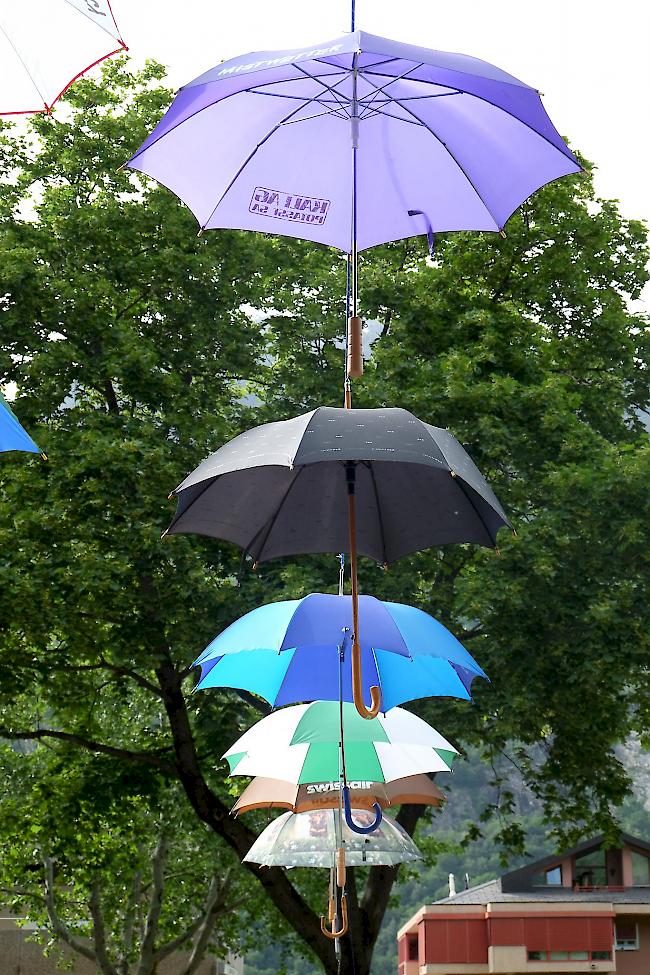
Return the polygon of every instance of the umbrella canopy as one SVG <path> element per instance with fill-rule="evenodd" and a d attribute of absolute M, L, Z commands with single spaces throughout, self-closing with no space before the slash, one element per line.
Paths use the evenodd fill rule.
<path fill-rule="evenodd" d="M 338 780 L 300 785 L 280 780 L 258 776 L 249 784 L 233 807 L 232 812 L 237 815 L 251 811 L 266 808 L 283 808 L 295 813 L 321 809 L 338 809 L 340 802 L 340 784 Z M 376 802 L 384 809 L 404 803 L 439 806 L 444 800 L 444 794 L 426 774 L 419 774 L 394 780 L 388 783 L 353 780 L 349 782 L 350 802 L 355 809 L 371 810 Z"/>
<path fill-rule="evenodd" d="M 414 235 L 453 230 L 501 230 L 512 212 L 542 184 L 581 169 L 548 117 L 537 91 L 504 71 L 476 58 L 421 48 L 356 31 L 349 34 L 299 49 L 248 54 L 217 65 L 181 89 L 165 116 L 127 165 L 154 177 L 178 195 L 193 212 L 202 228 L 239 228 L 308 239 L 351 251 Z"/>
<path fill-rule="evenodd" d="M 351 552 L 348 499 L 355 491 L 358 504 L 355 536 L 358 552 L 386 564 L 402 556 L 431 546 L 459 542 L 473 542 L 492 548 L 499 528 L 510 524 L 496 496 L 458 441 L 447 431 L 423 422 L 406 410 L 397 408 L 352 410 L 330 407 L 321 407 L 293 419 L 266 424 L 241 434 L 211 455 L 173 491 L 179 503 L 168 533 L 194 532 L 235 542 L 257 561 L 305 553 Z"/>
<path fill-rule="evenodd" d="M 349 635 L 352 625 L 351 597 L 317 593 L 298 600 L 282 601 L 261 606 L 242 617 L 217 636 L 195 662 L 202 669 L 198 688 L 223 687 L 243 688 L 262 697 L 275 707 L 310 700 L 353 700 Z M 364 679 L 364 695 L 371 685 L 382 686 L 383 709 L 387 710 L 405 701 L 427 696 L 453 696 L 468 699 L 474 677 L 488 678 L 481 667 L 445 627 L 423 611 L 403 604 L 383 602 L 370 595 L 360 595 L 359 600 L 360 649 Z M 345 657 L 340 667 L 341 651 Z"/>
<path fill-rule="evenodd" d="M 335 864 L 338 834 L 341 830 L 347 866 L 395 865 L 422 859 L 421 854 L 409 836 L 398 823 L 388 817 L 384 817 L 382 823 L 373 833 L 362 836 L 351 831 L 344 823 L 339 824 L 337 810 L 319 810 L 297 814 L 289 812 L 283 814 L 266 827 L 246 855 L 244 860 L 266 866 L 303 867 L 319 867 L 332 868 Z M 373 814 L 363 810 L 354 810 L 355 819 L 362 821 L 372 820 Z"/>
<path fill-rule="evenodd" d="M 223 756 L 229 764 L 232 775 L 267 775 L 297 784 L 306 784 L 338 779 L 341 767 L 339 709 L 339 703 L 319 701 L 311 704 L 294 706 L 274 712 L 260 721 L 239 738 Z M 359 716 L 352 704 L 343 704 L 343 724 L 345 739 L 345 758 L 348 780 L 364 780 L 382 782 L 426 772 L 448 771 L 457 751 L 446 739 L 417 716 L 398 707 L 369 721 Z"/>
<path fill-rule="evenodd" d="M 28 452 L 40 453 L 39 448 L 23 428 L 0 391 L 0 452 L 16 450 Z"/>
<path fill-rule="evenodd" d="M 4 0 L 0 14 L 0 115 L 49 112 L 54 104 L 77 78 L 106 58 L 126 48 L 113 16 L 109 0 L 28 0 Z"/>

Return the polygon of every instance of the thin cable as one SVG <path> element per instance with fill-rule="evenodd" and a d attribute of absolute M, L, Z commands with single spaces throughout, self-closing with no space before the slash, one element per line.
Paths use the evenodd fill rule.
<path fill-rule="evenodd" d="M 351 0 L 351 32 L 354 32 L 356 28 L 355 25 L 355 14 L 356 0 Z"/>

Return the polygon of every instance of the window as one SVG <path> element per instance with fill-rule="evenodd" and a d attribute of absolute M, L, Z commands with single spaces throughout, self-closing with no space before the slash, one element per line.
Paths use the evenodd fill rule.
<path fill-rule="evenodd" d="M 595 887 L 606 886 L 607 882 L 606 857 L 605 851 L 601 848 L 588 851 L 575 859 L 574 876 L 574 881 L 577 886 L 582 887 Z"/>
<path fill-rule="evenodd" d="M 634 886 L 648 886 L 650 883 L 650 869 L 649 871 L 650 862 L 647 857 L 634 851 L 631 852 L 632 874 L 632 882 Z"/>
<path fill-rule="evenodd" d="M 611 952 L 607 951 L 558 951 L 528 950 L 528 961 L 550 961 L 554 962 L 571 961 L 606 961 L 611 960 Z"/>
<path fill-rule="evenodd" d="M 534 875 L 532 882 L 534 886 L 562 886 L 562 873 L 561 866 L 558 866 L 550 868 L 539 874 Z"/>
<path fill-rule="evenodd" d="M 418 936 L 408 936 L 407 944 L 408 954 L 408 961 L 419 961 L 419 951 Z"/>
<path fill-rule="evenodd" d="M 638 933 L 638 929 L 636 923 L 632 922 L 615 921 L 615 948 L 617 951 L 634 950 L 638 950 L 639 946 Z"/>

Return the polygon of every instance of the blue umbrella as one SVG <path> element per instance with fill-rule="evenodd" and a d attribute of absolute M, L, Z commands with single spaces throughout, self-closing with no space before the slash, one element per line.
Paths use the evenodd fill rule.
<path fill-rule="evenodd" d="M 0 452 L 16 450 L 37 453 L 41 453 L 39 448 L 23 428 L 9 406 L 4 397 L 0 391 Z"/>
<path fill-rule="evenodd" d="M 194 663 L 202 668 L 198 688 L 229 687 L 245 689 L 262 697 L 274 706 L 314 700 L 353 700 L 351 665 L 352 601 L 350 596 L 315 593 L 300 599 L 267 604 L 246 614 L 217 636 Z M 427 613 L 407 605 L 383 601 L 363 594 L 359 599 L 359 619 L 364 697 L 372 685 L 380 686 L 384 712 L 406 701 L 429 696 L 448 696 L 469 699 L 471 684 L 476 675 L 488 679 L 483 670 L 448 630 Z"/>

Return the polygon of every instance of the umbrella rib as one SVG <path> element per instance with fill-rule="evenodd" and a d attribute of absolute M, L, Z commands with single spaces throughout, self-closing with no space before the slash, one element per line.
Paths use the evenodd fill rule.
<path fill-rule="evenodd" d="M 83 16 L 105 33 L 112 37 L 116 37 L 108 28 L 108 27 L 91 17 L 90 12 L 86 12 L 75 4 L 70 3 L 70 0 L 66 1 Z M 109 9 L 112 21 L 118 33 L 118 37 L 116 39 L 120 41 L 124 47 L 124 42 L 109 3 Z"/>
<path fill-rule="evenodd" d="M 252 88 L 235 91 L 200 108 L 180 120 L 159 135 L 145 146 L 143 144 L 124 165 L 129 168 L 137 160 L 139 156 L 150 149 L 164 138 L 189 121 L 195 118 L 200 114 L 229 99 L 244 94 L 263 94 Z M 286 119 L 274 127 L 256 148 L 252 154 L 261 146 Z M 304 99 L 303 107 L 318 99 Z M 285 118 L 289 118 L 294 114 L 301 109 L 299 108 L 294 111 Z M 180 91 L 188 90 L 182 88 Z M 293 80 L 302 80 L 300 79 L 290 79 Z"/>
<path fill-rule="evenodd" d="M 558 147 L 555 143 L 536 128 L 522 121 L 522 119 L 502 106 L 481 95 L 459 89 L 459 94 L 463 94 L 483 102 L 502 112 L 535 134 L 541 139 L 558 151 L 575 164 L 579 166 L 569 148 L 563 143 L 564 148 Z M 540 103 L 542 102 L 537 92 Z M 398 100 L 399 105 L 403 103 Z M 406 111 L 406 106 L 402 106 Z M 583 171 L 581 166 L 579 171 Z"/>
<path fill-rule="evenodd" d="M 302 82 L 305 78 L 299 77 L 289 78 L 259 83 L 251 88 L 244 90 L 252 92 L 258 89 L 275 86 L 281 86 L 298 82 Z M 334 72 L 328 72 L 321 75 L 312 75 L 302 69 L 299 69 L 312 80 L 320 80 L 320 78 L 333 78 L 340 76 L 343 81 L 350 73 L 349 69 L 344 69 Z M 292 65 L 295 67 L 298 69 L 298 65 Z"/>
<path fill-rule="evenodd" d="M 457 475 L 454 479 L 459 485 L 464 497 L 468 500 L 479 520 L 484 528 L 493 548 L 496 548 L 496 539 L 493 539 L 490 530 L 481 513 L 477 507 L 471 496 L 467 491 L 464 483 L 462 477 Z"/>
<path fill-rule="evenodd" d="M 300 119 L 295 119 L 280 124 L 285 125 L 294 124 L 298 122 L 311 120 L 329 115 L 333 115 L 346 121 L 347 117 L 341 113 L 339 103 L 333 100 L 327 101 L 323 99 L 315 98 L 314 103 L 324 107 L 325 111 Z M 249 93 L 265 97 L 279 98 L 283 100 L 291 100 L 305 102 L 301 96 L 283 95 L 276 93 L 256 91 L 252 91 Z"/>
<path fill-rule="evenodd" d="M 0 23 L 0 31 L 5 37 L 10 46 L 14 52 L 17 58 L 27 74 L 36 91 L 42 100 L 46 108 L 48 108 L 47 100 L 41 91 L 24 60 L 9 35 Z"/>
<path fill-rule="evenodd" d="M 260 535 L 264 532 L 265 526 L 263 526 L 253 537 L 246 547 L 246 551 L 253 556 L 253 558 L 259 561 L 260 556 L 281 511 L 296 482 L 304 468 L 301 465 L 297 470 L 279 505 L 267 523 L 268 527 L 259 546 L 257 555 L 252 551 L 252 547 Z"/>
<path fill-rule="evenodd" d="M 381 507 L 379 498 L 377 485 L 373 465 L 369 464 L 370 473 L 377 506 L 379 524 L 380 528 L 382 544 L 382 549 L 384 565 L 388 564 L 384 526 Z"/>
<path fill-rule="evenodd" d="M 449 91 L 435 94 L 420 96 L 411 96 L 398 99 L 388 96 L 383 100 L 377 103 L 364 105 L 364 110 L 360 117 L 362 120 L 374 114 L 381 114 L 383 109 L 391 105 L 402 105 L 402 102 L 410 101 L 435 99 L 463 94 L 458 91 Z M 395 115 L 389 116 L 401 121 L 411 121 L 415 124 L 421 124 Z M 364 99 L 359 99 L 359 104 L 364 104 Z M 390 114 L 384 111 L 384 114 Z"/>
<path fill-rule="evenodd" d="M 396 99 L 396 103 L 406 112 L 409 114 L 431 134 L 445 150 L 456 165 L 463 174 L 496 226 L 500 231 L 501 227 L 497 219 L 466 170 L 448 146 L 427 123 L 408 107 L 402 104 L 400 100 Z"/>
<path fill-rule="evenodd" d="M 323 117 L 332 116 L 339 118 L 347 122 L 347 116 L 343 115 L 336 109 L 329 109 L 327 110 L 304 118 L 294 119 L 282 124 L 286 126 L 312 120 Z"/>
<path fill-rule="evenodd" d="M 201 229 L 205 230 L 207 226 L 225 197 L 241 174 L 253 158 L 257 152 L 280 127 L 287 122 L 296 114 L 313 101 L 315 99 L 308 99 L 278 122 L 274 126 L 267 134 L 254 148 L 239 168 L 215 205 L 208 218 L 205 223 L 201 224 Z"/>
<path fill-rule="evenodd" d="M 311 74 L 299 65 L 295 65 L 304 75 L 319 84 L 333 95 L 335 99 L 344 99 L 344 101 L 339 103 L 342 110 L 346 110 L 350 102 L 341 93 L 336 90 L 336 86 L 333 87 L 324 83 L 320 76 L 316 76 Z M 337 84 L 337 85 L 346 80 L 348 75 L 346 74 Z"/>
<path fill-rule="evenodd" d="M 374 99 L 387 88 L 391 85 L 407 77 L 412 72 L 423 66 L 421 62 L 414 65 L 406 71 L 399 75 L 392 77 L 382 85 L 378 86 L 375 85 L 374 90 L 363 96 L 363 101 L 369 98 L 371 100 L 366 107 L 371 107 Z"/>

